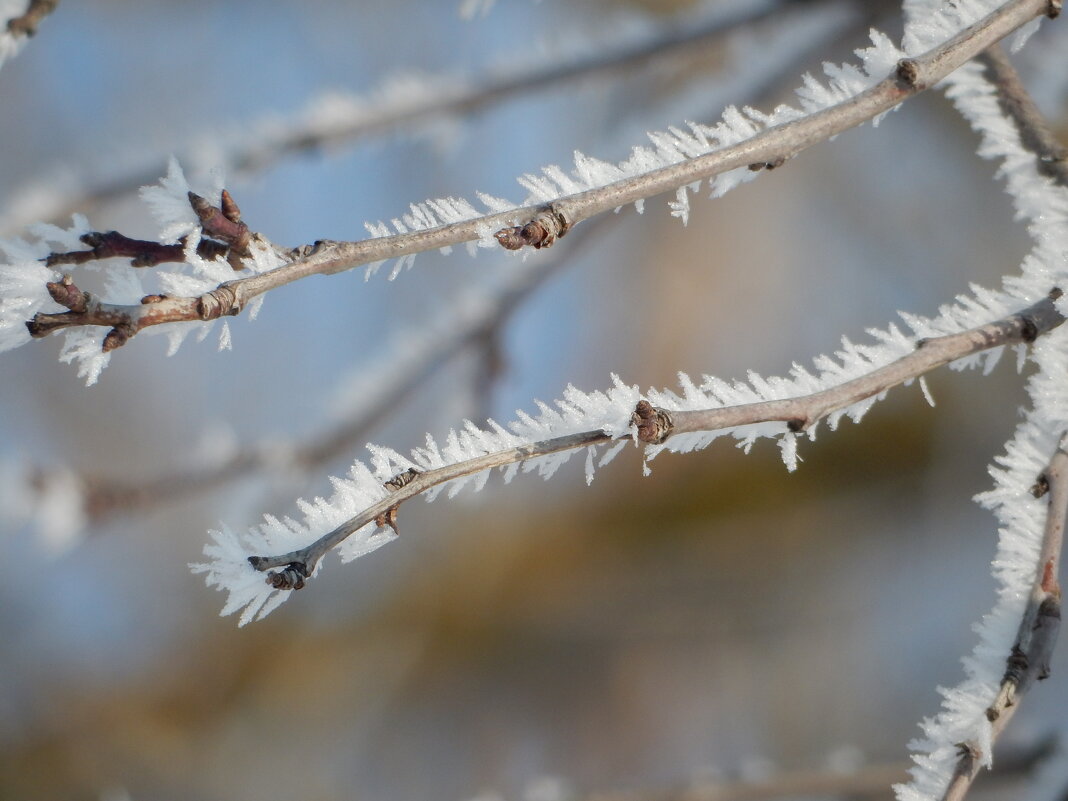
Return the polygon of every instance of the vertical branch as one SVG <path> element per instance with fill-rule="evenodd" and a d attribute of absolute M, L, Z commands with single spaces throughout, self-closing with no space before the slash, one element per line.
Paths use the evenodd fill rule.
<path fill-rule="evenodd" d="M 1006 662 L 1006 668 L 998 694 L 986 713 L 991 726 L 990 743 L 995 742 L 1017 709 L 1019 700 L 1035 681 L 1047 678 L 1050 673 L 1049 663 L 1058 635 L 1061 616 L 1061 589 L 1057 578 L 1061 555 L 1066 516 L 1068 512 L 1068 431 L 1062 437 L 1054 454 L 1032 491 L 1036 496 L 1048 498 L 1048 510 L 1035 577 L 1014 645 Z M 977 743 L 961 743 L 957 764 L 942 801 L 959 801 L 965 797 L 988 754 L 983 754 Z"/>
<path fill-rule="evenodd" d="M 984 68 L 987 78 L 997 90 L 998 103 L 1005 114 L 1015 125 L 1019 132 L 1021 145 L 1035 155 L 1038 173 L 1053 180 L 1061 186 L 1068 187 L 1068 149 L 1060 143 L 1046 120 L 1023 85 L 1018 74 L 1001 46 L 997 45 L 982 53 L 977 60 Z"/>

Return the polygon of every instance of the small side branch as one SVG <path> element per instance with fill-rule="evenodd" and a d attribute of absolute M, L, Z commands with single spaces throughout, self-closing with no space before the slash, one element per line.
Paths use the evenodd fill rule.
<path fill-rule="evenodd" d="M 1068 187 L 1068 149 L 1060 143 L 1046 120 L 1023 85 L 1018 74 L 1001 46 L 995 46 L 981 54 L 977 60 L 982 64 L 989 80 L 997 90 L 998 102 L 1006 116 L 1013 121 L 1019 132 L 1021 144 L 1035 155 L 1039 173 L 1053 180 L 1063 187 Z"/>
<path fill-rule="evenodd" d="M 103 326 L 111 329 L 103 341 L 102 350 L 107 352 L 119 347 L 144 328 L 168 322 L 207 321 L 238 314 L 247 300 L 241 281 L 225 283 L 199 297 L 170 297 L 154 294 L 144 296 L 138 305 L 111 304 L 79 289 L 70 275 L 65 275 L 61 282 L 48 282 L 46 287 L 51 297 L 69 311 L 60 313 L 38 313 L 25 324 L 32 338 L 41 338 L 57 331 L 76 326 Z M 243 260 L 251 256 L 250 247 L 256 236 L 241 219 L 239 208 L 228 192 L 223 189 L 219 208 L 193 192 L 187 193 L 190 205 L 199 218 L 203 232 L 214 239 L 201 239 L 196 252 L 204 258 L 224 257 L 234 271 L 244 269 Z M 184 243 L 169 245 L 129 238 L 117 231 L 105 232 L 90 232 L 79 237 L 89 250 L 53 253 L 44 259 L 47 266 L 77 265 L 108 258 L 128 258 L 132 267 L 149 267 L 168 262 L 185 260 Z"/>
<path fill-rule="evenodd" d="M 643 42 L 607 53 L 591 53 L 562 64 L 555 60 L 467 87 L 462 76 L 455 76 L 454 90 L 432 92 L 421 102 L 388 102 L 364 107 L 342 123 L 325 126 L 312 120 L 294 126 L 281 134 L 242 140 L 231 148 L 225 159 L 228 173 L 249 175 L 264 171 L 287 157 L 333 149 L 377 136 L 387 135 L 403 127 L 428 123 L 435 120 L 476 113 L 522 96 L 586 81 L 621 78 L 653 65 L 705 52 L 713 43 L 735 32 L 756 26 L 769 19 L 789 15 L 795 0 L 786 0 L 778 4 L 732 9 L 728 16 L 720 16 L 697 28 L 663 33 Z M 91 187 L 73 199 L 66 194 L 42 214 L 44 220 L 58 220 L 100 204 L 115 201 L 158 179 L 154 168 L 114 178 L 107 183 Z M 47 5 L 47 1 L 38 0 L 30 5 Z M 255 131 L 254 120 L 244 127 Z"/>
<path fill-rule="evenodd" d="M 1015 712 L 1020 699 L 1035 681 L 1047 678 L 1050 674 L 1050 660 L 1058 635 L 1061 617 L 1061 589 L 1057 579 L 1061 556 L 1066 516 L 1068 512 L 1068 433 L 1064 433 L 1047 467 L 1036 483 L 1036 491 L 1048 497 L 1048 509 L 1036 574 L 1015 642 L 1006 661 L 1006 670 L 997 696 L 986 712 L 991 725 L 991 742 L 995 742 Z M 975 743 L 961 743 L 958 763 L 943 797 L 943 801 L 959 801 L 965 797 L 981 766 L 984 756 Z"/>
<path fill-rule="evenodd" d="M 1060 293 L 1057 289 L 1049 297 L 1007 318 L 956 334 L 920 342 L 915 352 L 865 376 L 821 392 L 790 399 L 695 411 L 666 411 L 652 406 L 645 400 L 639 401 L 632 422 L 637 440 L 653 443 L 683 431 L 709 431 L 769 421 L 799 421 L 790 428 L 800 431 L 835 410 L 880 393 L 893 386 L 918 377 L 932 369 L 980 351 L 1013 343 L 1030 342 L 1065 321 L 1053 303 Z M 388 517 L 405 501 L 445 482 L 555 453 L 606 443 L 613 438 L 601 430 L 592 430 L 527 444 L 418 473 L 388 496 L 304 548 L 280 556 L 250 556 L 248 562 L 257 570 L 266 571 L 298 565 L 310 576 L 321 558 L 330 550 L 368 524 Z M 267 580 L 275 587 L 275 578 Z"/>

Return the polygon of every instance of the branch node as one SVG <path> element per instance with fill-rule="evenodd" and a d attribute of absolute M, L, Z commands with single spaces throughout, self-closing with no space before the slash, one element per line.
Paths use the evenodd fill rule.
<path fill-rule="evenodd" d="M 74 284 L 71 274 L 65 274 L 59 282 L 46 282 L 46 288 L 55 302 L 76 313 L 84 313 L 87 308 L 87 295 Z"/>
<path fill-rule="evenodd" d="M 384 486 L 392 491 L 399 490 L 413 481 L 422 472 L 414 468 L 410 468 L 399 473 L 384 483 Z"/>
<path fill-rule="evenodd" d="M 125 325 L 113 327 L 104 338 L 102 345 L 102 350 L 105 354 L 126 344 L 131 336 L 136 332 L 133 329 Z"/>
<path fill-rule="evenodd" d="M 1057 18 L 1061 12 L 1063 4 L 1062 0 L 1049 0 L 1046 16 L 1051 19 Z"/>
<path fill-rule="evenodd" d="M 921 72 L 919 63 L 915 59 L 905 58 L 898 61 L 896 72 L 897 78 L 903 83 L 910 88 L 918 90 L 924 88 L 920 83 Z"/>
<path fill-rule="evenodd" d="M 748 169 L 755 172 L 763 170 L 772 170 L 783 165 L 787 160 L 787 156 L 778 156 L 771 160 L 763 162 L 759 162 L 753 163 L 748 166 Z"/>
<path fill-rule="evenodd" d="M 305 586 L 305 580 L 310 576 L 307 567 L 304 562 L 291 562 L 281 571 L 269 571 L 266 576 L 265 582 L 277 590 L 299 590 Z M 250 557 L 250 561 L 256 557 Z"/>
<path fill-rule="evenodd" d="M 661 444 L 667 440 L 674 428 L 674 423 L 670 414 L 667 410 L 653 406 L 646 400 L 642 398 L 637 404 L 631 418 L 631 425 L 637 426 L 637 436 L 640 441 L 650 444 Z"/>
<path fill-rule="evenodd" d="M 187 193 L 190 204 L 199 220 L 204 233 L 229 245 L 232 251 L 231 256 L 245 257 L 249 255 L 249 248 L 252 238 L 252 233 L 246 224 L 240 221 L 240 211 L 232 197 L 224 190 L 221 207 L 214 206 L 203 197 L 191 191 Z M 230 265 L 240 264 L 240 259 L 227 258 Z"/>
<path fill-rule="evenodd" d="M 1044 497 L 1049 492 L 1050 488 L 1049 478 L 1046 473 L 1043 473 L 1038 476 L 1034 485 L 1028 490 L 1036 499 Z"/>
<path fill-rule="evenodd" d="M 494 236 L 503 248 L 517 250 L 525 246 L 530 246 L 539 249 L 551 246 L 559 238 L 563 237 L 571 228 L 572 224 L 562 210 L 555 204 L 549 204 L 538 211 L 530 221 L 522 226 L 506 227 L 496 232 Z"/>
<path fill-rule="evenodd" d="M 159 294 L 150 294 L 142 297 L 140 301 L 142 305 L 154 304 L 166 300 L 166 296 Z"/>
<path fill-rule="evenodd" d="M 196 310 L 200 320 L 207 321 L 217 319 L 223 316 L 234 316 L 239 314 L 243 305 L 236 290 L 228 284 L 224 284 L 200 296 L 196 303 Z"/>
<path fill-rule="evenodd" d="M 399 536 L 399 531 L 397 527 L 398 506 L 392 506 L 374 519 L 375 524 L 380 527 L 389 526 L 397 536 Z"/>

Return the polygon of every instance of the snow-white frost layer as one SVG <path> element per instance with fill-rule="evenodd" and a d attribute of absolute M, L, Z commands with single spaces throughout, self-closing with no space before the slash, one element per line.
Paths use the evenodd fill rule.
<path fill-rule="evenodd" d="M 426 472 L 534 442 L 591 430 L 602 430 L 613 436 L 626 436 L 630 416 L 639 396 L 637 388 L 626 386 L 616 379 L 615 386 L 607 392 L 584 393 L 571 386 L 553 407 L 540 402 L 537 416 L 522 413 L 506 428 L 491 420 L 483 430 L 468 421 L 458 430 L 450 431 L 441 446 L 428 434 L 424 447 L 413 450 L 408 458 L 391 449 L 371 445 L 369 463 L 357 461 L 345 479 L 331 478 L 335 493 L 328 499 L 319 497 L 310 502 L 297 501 L 304 520 L 266 518 L 263 524 L 240 536 L 227 529 L 210 532 L 214 541 L 203 549 L 210 561 L 191 565 L 194 572 L 205 573 L 207 583 L 229 593 L 222 615 L 241 611 L 240 626 L 271 611 L 287 598 L 291 592 L 275 590 L 265 582 L 265 573 L 254 570 L 247 561 L 249 555 L 275 555 L 303 548 L 383 499 L 389 494 L 384 482 L 411 468 Z M 379 528 L 372 521 L 358 530 L 337 548 L 344 562 L 369 553 L 396 537 L 390 528 Z M 575 452 L 563 451 L 501 468 L 507 483 L 521 470 L 550 478 Z M 444 492 L 451 498 L 465 488 L 480 490 L 489 479 L 489 470 L 440 484 L 424 494 L 429 502 Z M 595 466 L 603 465 L 618 453 L 619 446 L 608 449 L 595 464 L 593 450 L 587 450 L 587 478 L 591 481 Z"/>

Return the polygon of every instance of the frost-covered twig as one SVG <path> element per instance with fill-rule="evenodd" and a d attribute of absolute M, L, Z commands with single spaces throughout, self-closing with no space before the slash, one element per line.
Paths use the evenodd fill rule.
<path fill-rule="evenodd" d="M 673 435 L 726 428 L 762 421 L 784 421 L 791 432 L 807 431 L 830 413 L 884 392 L 889 388 L 914 379 L 936 368 L 966 356 L 1007 343 L 1030 342 L 1063 322 L 1064 318 L 1054 305 L 1061 291 L 1055 291 L 1051 296 L 1010 317 L 956 334 L 920 341 L 914 352 L 878 370 L 824 391 L 805 396 L 732 407 L 670 412 L 647 405 L 638 428 L 638 439 L 651 444 L 661 444 Z"/>
<path fill-rule="evenodd" d="M 964 658 L 965 678 L 954 687 L 938 689 L 943 698 L 941 712 L 921 723 L 924 737 L 910 743 L 915 763 L 910 783 L 896 786 L 898 801 L 926 801 L 962 797 L 979 768 L 991 765 L 991 744 L 1006 724 L 1013 708 L 1004 706 L 1014 692 L 1015 679 L 1006 684 L 1006 659 L 1011 669 L 1013 646 L 1020 647 L 1020 621 L 1029 619 L 1027 598 L 1045 575 L 1042 552 L 1054 512 L 1037 504 L 1028 489 L 1048 464 L 1068 428 L 1068 398 L 1063 391 L 1068 347 L 1063 330 L 1043 339 L 1031 352 L 1038 371 L 1027 384 L 1033 406 L 991 471 L 996 487 L 976 499 L 995 512 L 1001 524 L 993 572 L 998 584 L 998 602 L 976 627 L 980 643 Z M 1033 129 L 1039 116 L 1029 104 L 1016 102 L 1025 93 L 1018 83 L 996 85 L 985 78 L 983 66 L 975 63 L 956 72 L 947 80 L 946 94 L 981 136 L 980 155 L 1002 160 L 999 172 L 1021 218 L 1026 219 L 1035 247 L 1021 267 L 1025 280 L 1058 280 L 1064 273 L 1068 239 L 1068 187 L 1058 175 L 1042 170 L 1041 152 L 1021 129 Z M 940 6 L 931 0 L 910 0 L 905 9 L 913 14 L 907 28 Z M 1005 73 L 987 58 L 987 75 Z M 1025 114 L 1008 112 L 1007 107 L 1028 108 Z M 1052 642 L 1048 632 L 1039 637 L 1047 646 Z M 1011 97 L 1008 104 L 1000 97 L 1003 93 Z"/>
<path fill-rule="evenodd" d="M 933 85 L 992 44 L 1036 17 L 1053 12 L 1056 4 L 1048 0 L 1017 0 L 1006 4 L 923 53 L 912 55 L 893 46 L 882 34 L 873 34 L 874 46 L 862 52 L 868 71 L 893 67 L 888 78 L 872 83 L 855 66 L 838 70 L 833 92 L 806 78 L 807 112 L 782 106 L 769 117 L 749 109 L 747 118 L 735 109 L 727 113 L 729 133 L 714 134 L 734 143 L 716 148 L 705 133 L 690 135 L 677 131 L 663 137 L 658 152 L 637 152 L 625 169 L 581 157 L 576 179 L 555 168 L 547 170 L 545 179 L 527 177 L 541 203 L 515 208 L 509 203 L 487 197 L 487 205 L 504 210 L 480 215 L 469 202 L 451 197 L 412 206 L 412 213 L 394 222 L 395 233 L 385 224 L 370 226 L 376 237 L 350 242 L 323 241 L 292 251 L 287 264 L 225 283 L 196 297 L 163 297 L 150 304 L 138 306 L 102 304 L 78 324 L 115 326 L 116 317 L 127 322 L 122 330 L 134 333 L 162 323 L 206 321 L 237 314 L 252 300 L 269 291 L 309 276 L 334 274 L 362 266 L 405 257 L 466 242 L 492 243 L 494 235 L 504 247 L 547 246 L 583 220 L 673 189 L 678 191 L 678 207 L 686 206 L 686 188 L 713 176 L 778 164 L 810 146 L 889 111 L 909 97 Z M 583 186 L 593 183 L 595 187 L 545 198 L 550 188 Z M 629 170 L 633 174 L 618 181 L 610 178 Z M 738 140 L 739 130 L 751 134 Z M 757 121 L 770 125 L 761 131 Z M 685 156 L 695 150 L 703 155 Z"/>
<path fill-rule="evenodd" d="M 645 400 L 639 401 L 631 421 L 638 439 L 658 445 L 674 434 L 725 429 L 775 421 L 786 421 L 793 432 L 809 429 L 824 416 L 885 392 L 889 387 L 916 379 L 932 369 L 973 354 L 1012 343 L 1030 342 L 1065 321 L 1054 305 L 1058 292 L 1009 317 L 963 332 L 920 342 L 917 351 L 865 376 L 807 396 L 689 412 L 654 408 Z M 250 556 L 248 561 L 256 570 L 265 571 L 280 568 L 295 570 L 302 580 L 314 572 L 322 556 L 368 524 L 383 519 L 405 501 L 445 483 L 552 454 L 602 444 L 621 436 L 600 428 L 524 444 L 448 464 L 436 469 L 412 473 L 403 485 L 304 548 L 276 556 Z M 274 585 L 276 589 L 290 589 L 294 586 Z"/>
<path fill-rule="evenodd" d="M 659 63 L 704 50 L 723 37 L 780 16 L 785 24 L 792 24 L 795 2 L 737 4 L 690 28 L 669 31 L 628 46 L 600 50 L 584 48 L 581 55 L 567 61 L 514 68 L 475 84 L 457 75 L 444 77 L 400 76 L 387 81 L 370 98 L 332 92 L 316 98 L 294 120 L 281 123 L 273 118 L 243 124 L 239 138 L 219 133 L 205 137 L 207 147 L 190 147 L 181 161 L 196 164 L 198 150 L 208 150 L 212 159 L 210 166 L 233 176 L 256 174 L 286 158 L 312 152 L 332 150 L 371 137 L 377 137 L 459 115 L 468 115 L 517 97 L 581 81 L 618 78 Z M 61 221 L 76 212 L 87 213 L 98 205 L 135 193 L 138 188 L 157 180 L 158 166 L 138 169 L 83 189 L 76 187 L 49 193 L 47 202 L 35 201 L 33 220 Z M 41 195 L 42 187 L 28 186 L 15 193 L 14 197 Z M 4 214 L 5 222 L 13 224 L 18 216 L 9 211 Z M 819 6 L 835 7 L 841 0 L 832 0 Z M 805 7 L 798 13 L 809 14 L 815 9 Z"/>
<path fill-rule="evenodd" d="M 1005 670 L 997 696 L 985 712 L 991 726 L 982 743 L 970 740 L 959 744 L 960 754 L 956 767 L 943 797 L 944 801 L 959 801 L 964 798 L 981 767 L 990 762 L 989 750 L 1018 708 L 1018 702 L 1034 681 L 1047 678 L 1050 672 L 1050 660 L 1058 635 L 1061 617 L 1061 590 L 1058 579 L 1065 523 L 1068 512 L 1068 433 L 1061 438 L 1055 453 L 1033 489 L 1034 495 L 1047 497 L 1047 514 L 1033 584 Z"/>
<path fill-rule="evenodd" d="M 1001 47 L 997 45 L 980 55 L 978 61 L 983 65 L 987 78 L 995 87 L 999 104 L 1008 119 L 1012 120 L 1019 132 L 1022 146 L 1036 155 L 1038 172 L 1068 188 L 1068 149 L 1060 143 L 1022 83 L 1018 74 Z"/>
<path fill-rule="evenodd" d="M 80 264 L 112 258 L 128 259 L 132 267 L 147 267 L 175 261 L 184 262 L 193 255 L 206 260 L 224 259 L 235 271 L 244 269 L 245 263 L 254 260 L 253 245 L 272 250 L 281 250 L 250 230 L 241 219 L 240 208 L 224 188 L 219 206 L 215 206 L 196 193 L 188 192 L 187 199 L 200 224 L 200 232 L 215 239 L 199 238 L 194 242 L 182 237 L 177 244 L 164 244 L 131 239 L 117 232 L 87 232 L 78 238 L 91 249 L 48 254 L 44 261 L 47 267 Z M 166 295 L 149 294 L 142 297 L 138 306 L 109 303 L 79 289 L 68 274 L 59 281 L 46 282 L 45 286 L 53 301 L 68 310 L 60 313 L 38 312 L 25 324 L 31 338 L 41 338 L 57 331 L 74 327 L 101 326 L 111 328 L 102 343 L 102 351 L 106 353 L 126 343 L 128 339 L 146 327 L 188 319 L 182 306 L 175 309 Z M 240 310 L 212 300 L 227 298 L 220 288 L 195 300 L 195 310 L 201 321 L 213 320 L 225 314 L 236 314 Z"/>

